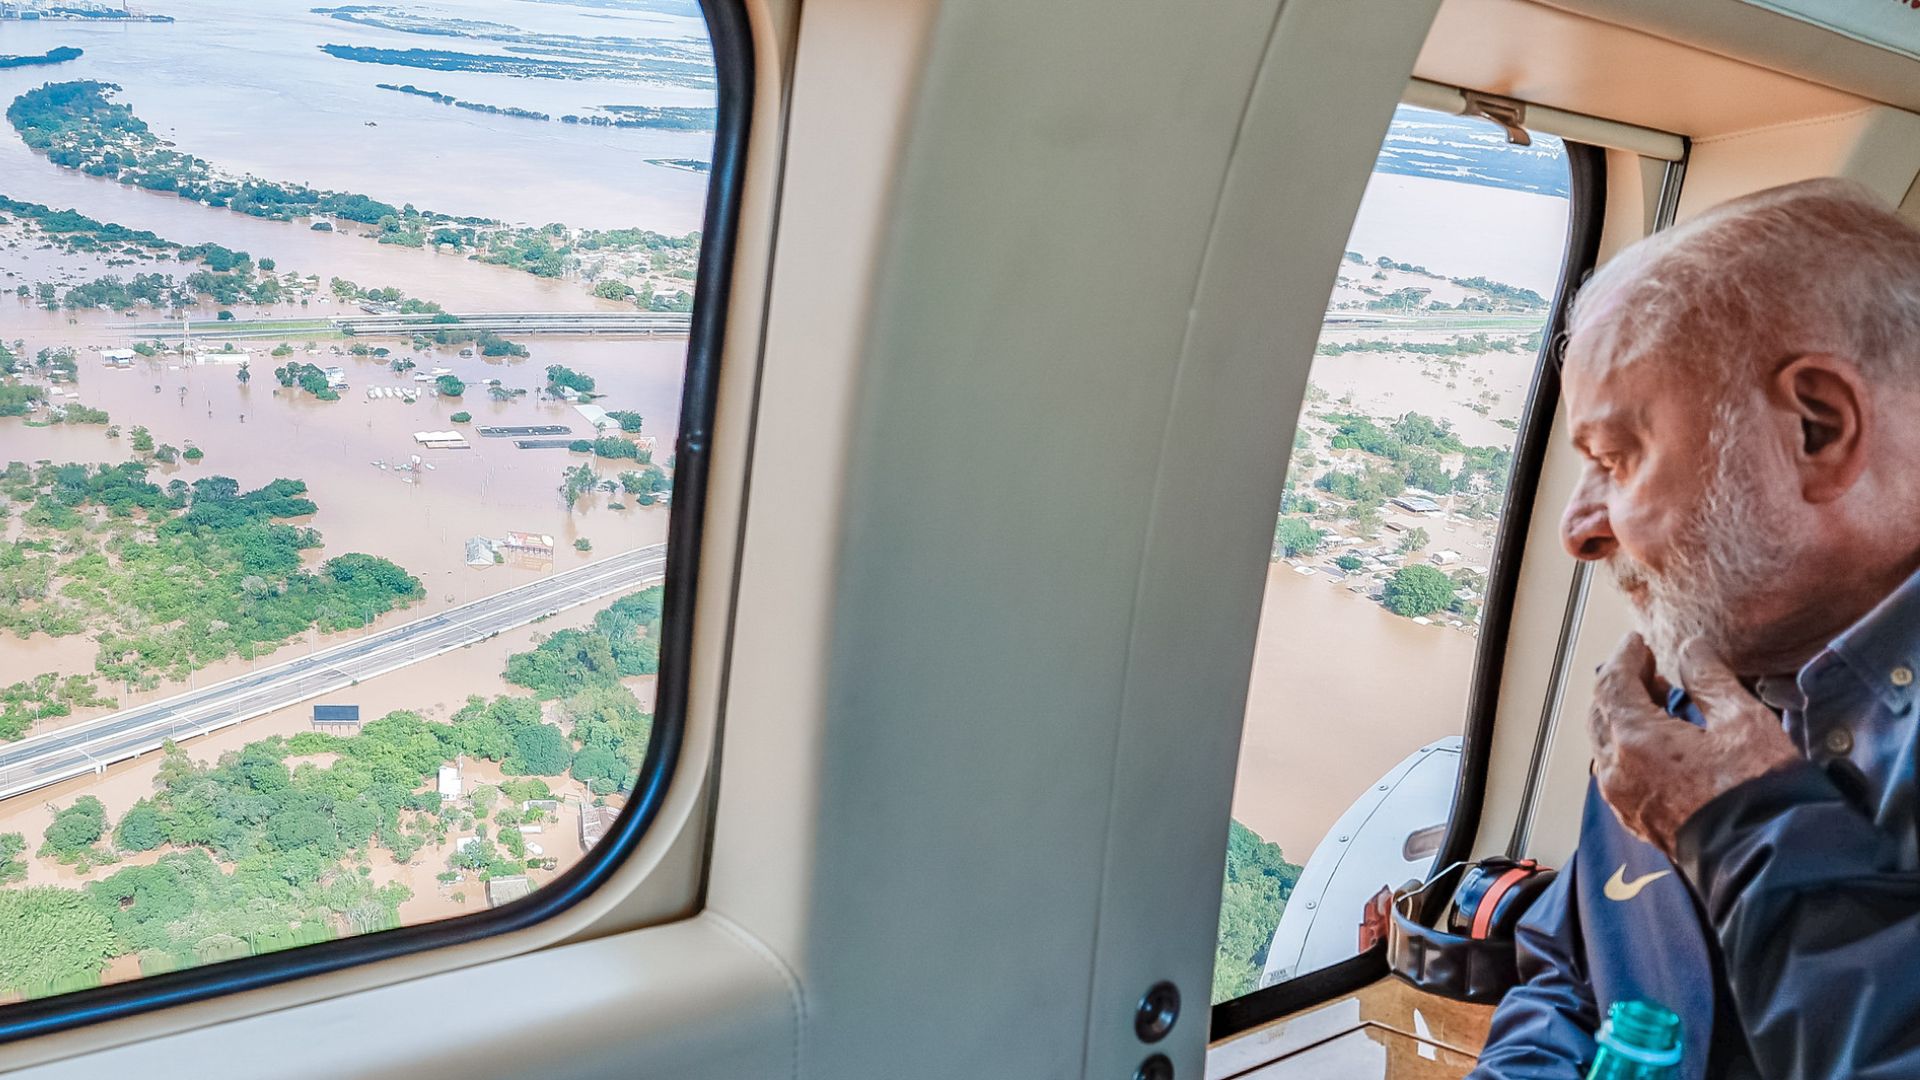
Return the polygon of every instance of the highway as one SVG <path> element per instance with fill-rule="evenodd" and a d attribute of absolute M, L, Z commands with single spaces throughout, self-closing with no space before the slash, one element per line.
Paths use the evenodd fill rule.
<path fill-rule="evenodd" d="M 0 746 L 0 799 L 89 773 L 102 772 L 109 765 L 158 748 L 169 739 L 181 742 L 468 645 L 559 611 L 613 595 L 628 593 L 662 578 L 665 544 L 630 551 L 454 608 L 363 636 L 206 687 Z"/>
<path fill-rule="evenodd" d="M 509 335 L 554 334 L 571 335 L 684 336 L 690 333 L 691 317 L 687 312 L 531 312 L 453 313 L 454 322 L 435 322 L 433 313 L 381 314 L 350 313 L 290 319 L 243 319 L 197 323 L 187 328 L 176 320 L 128 324 L 124 328 L 133 338 L 171 341 L 189 337 L 201 340 L 310 337 L 316 334 L 346 334 L 375 337 L 434 333 L 442 330 L 491 331 Z"/>

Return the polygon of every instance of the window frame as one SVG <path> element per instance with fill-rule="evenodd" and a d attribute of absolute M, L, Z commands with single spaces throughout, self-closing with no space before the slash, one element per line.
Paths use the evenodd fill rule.
<path fill-rule="evenodd" d="M 661 644 L 651 738 L 629 799 L 606 837 L 580 860 L 545 887 L 499 908 L 199 966 L 0 1006 L 0 1045 L 212 998 L 249 991 L 526 929 L 572 908 L 612 878 L 660 813 L 679 760 L 686 728 L 696 605 L 719 382 L 754 98 L 755 60 L 753 34 L 745 0 L 699 0 L 714 60 L 717 112 L 675 450 L 675 496 L 669 509 L 661 620 Z"/>
<path fill-rule="evenodd" d="M 1515 443 L 1506 497 L 1497 532 L 1467 698 L 1459 769 L 1446 831 L 1433 865 L 1439 868 L 1466 859 L 1479 832 L 1515 596 L 1528 541 L 1540 476 L 1560 397 L 1560 376 L 1553 354 L 1562 335 L 1573 294 L 1596 266 L 1606 203 L 1606 158 L 1600 146 L 1565 140 L 1569 177 L 1569 210 L 1563 262 Z M 1214 1043 L 1291 1013 L 1355 991 L 1389 975 L 1383 943 L 1340 962 L 1211 1006 L 1209 1041 Z M 1444 902 L 1445 897 L 1429 897 L 1427 903 Z"/>

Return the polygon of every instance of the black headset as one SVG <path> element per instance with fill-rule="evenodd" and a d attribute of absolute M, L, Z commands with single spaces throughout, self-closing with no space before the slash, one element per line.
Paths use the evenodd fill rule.
<path fill-rule="evenodd" d="M 1422 990 L 1471 1003 L 1496 1004 L 1518 981 L 1514 930 L 1526 911 L 1558 874 L 1531 861 L 1495 857 L 1472 864 L 1454 864 L 1423 885 L 1400 892 L 1394 898 L 1387 948 L 1389 965 L 1395 974 Z M 1426 925 L 1430 906 L 1449 895 L 1453 898 L 1443 928 Z"/>

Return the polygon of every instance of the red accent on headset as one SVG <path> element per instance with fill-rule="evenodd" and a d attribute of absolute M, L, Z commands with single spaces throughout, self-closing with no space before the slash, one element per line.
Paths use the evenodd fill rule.
<path fill-rule="evenodd" d="M 1469 935 L 1474 939 L 1484 939 L 1488 936 L 1498 903 L 1511 888 L 1534 873 L 1535 865 L 1532 860 L 1527 860 L 1504 872 L 1490 885 L 1477 906 Z"/>

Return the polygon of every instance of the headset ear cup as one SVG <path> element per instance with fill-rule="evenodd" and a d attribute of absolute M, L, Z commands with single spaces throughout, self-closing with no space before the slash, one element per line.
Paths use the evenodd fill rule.
<path fill-rule="evenodd" d="M 1424 991 L 1474 1003 L 1496 1003 L 1518 980 L 1513 932 L 1526 910 L 1557 875 L 1529 861 L 1491 859 L 1462 869 L 1452 868 L 1417 889 L 1403 891 L 1395 897 L 1388 937 L 1388 962 L 1395 974 Z M 1459 879 L 1445 930 L 1419 922 L 1422 894 L 1436 887 L 1445 888 L 1456 873 Z"/>
<path fill-rule="evenodd" d="M 1557 871 L 1549 868 L 1538 868 L 1513 886 L 1495 907 L 1490 936 L 1511 940 L 1516 934 L 1518 925 L 1526 913 L 1557 877 Z"/>

